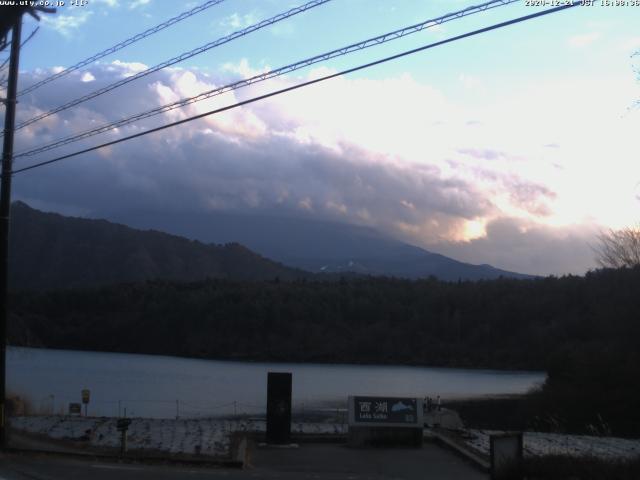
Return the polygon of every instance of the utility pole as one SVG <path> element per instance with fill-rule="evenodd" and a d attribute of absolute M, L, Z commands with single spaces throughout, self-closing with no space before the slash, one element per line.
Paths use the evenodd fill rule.
<path fill-rule="evenodd" d="M 11 194 L 11 179 L 17 88 L 19 58 L 21 38 L 22 14 L 15 16 L 12 32 L 12 36 L 7 91 L 7 97 L 4 101 L 5 105 L 5 120 L 3 146 L 1 189 L 0 196 L 0 347 L 0 448 L 4 450 L 7 446 L 6 413 L 6 357 L 8 306 L 8 275 L 9 233 Z"/>

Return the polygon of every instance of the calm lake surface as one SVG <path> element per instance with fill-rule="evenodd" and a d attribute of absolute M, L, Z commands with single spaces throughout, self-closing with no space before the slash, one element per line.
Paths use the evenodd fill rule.
<path fill-rule="evenodd" d="M 91 389 L 89 415 L 117 415 L 127 409 L 126 415 L 158 418 L 207 416 L 240 413 L 260 413 L 265 411 L 267 372 L 273 371 L 293 373 L 293 409 L 333 408 L 346 406 L 347 395 L 432 396 L 440 395 L 443 399 L 489 395 L 523 393 L 544 381 L 544 372 L 531 372 L 442 368 L 331 364 L 257 363 L 187 359 L 176 357 L 7 347 L 7 388 L 9 392 L 27 397 L 35 410 L 41 413 L 62 413 L 67 411 L 69 402 L 81 402 L 81 389 Z"/>

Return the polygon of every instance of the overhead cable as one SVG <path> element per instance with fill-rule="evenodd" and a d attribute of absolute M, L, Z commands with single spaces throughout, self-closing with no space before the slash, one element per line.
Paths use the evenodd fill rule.
<path fill-rule="evenodd" d="M 199 13 L 224 1 L 225 0 L 209 0 L 204 3 L 180 14 L 144 31 L 122 41 L 117 44 L 91 56 L 30 86 L 18 92 L 18 96 L 24 95 L 33 91 L 50 82 L 67 75 L 76 70 L 95 62 L 100 59 L 124 48 L 134 43 L 171 26 L 183 20 Z"/>
<path fill-rule="evenodd" d="M 240 30 L 197 48 L 179 55 L 147 69 L 113 83 L 93 92 L 68 102 L 60 106 L 36 116 L 21 123 L 16 126 L 15 130 L 21 129 L 27 126 L 52 115 L 76 106 L 89 100 L 104 94 L 126 84 L 205 52 L 209 50 L 251 33 L 308 10 L 329 2 L 330 0 L 313 0 L 301 6 L 296 7 L 255 24 Z"/>
<path fill-rule="evenodd" d="M 48 144 L 13 155 L 16 159 L 21 157 L 32 156 L 47 151 L 125 126 L 134 122 L 154 116 L 226 93 L 244 87 L 292 72 L 314 64 L 397 39 L 440 25 L 444 23 L 494 8 L 514 3 L 521 0 L 493 0 L 482 4 L 470 7 L 380 35 L 327 52 L 263 73 L 203 92 L 195 96 L 189 97 L 130 116 L 123 119 L 56 140 Z"/>
<path fill-rule="evenodd" d="M 86 153 L 117 144 L 186 123 L 212 115 L 220 113 L 285 93 L 341 76 L 378 65 L 426 50 L 501 28 L 575 7 L 581 4 L 577 3 L 569 4 L 545 10 L 499 23 L 406 51 L 371 62 L 310 80 L 242 101 L 183 119 L 148 130 L 107 142 L 48 160 L 17 169 L 12 171 L 11 174 L 16 174 L 51 164 Z"/>

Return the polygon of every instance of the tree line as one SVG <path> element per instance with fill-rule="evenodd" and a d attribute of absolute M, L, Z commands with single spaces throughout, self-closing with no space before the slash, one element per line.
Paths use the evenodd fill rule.
<path fill-rule="evenodd" d="M 10 340 L 12 344 L 56 348 L 172 355 L 204 358 L 304 362 L 375 363 L 513 369 L 539 369 L 548 371 L 548 381 L 537 401 L 551 422 L 561 420 L 574 429 L 595 422 L 615 425 L 617 433 L 640 432 L 640 415 L 636 412 L 640 397 L 635 382 L 640 376 L 640 357 L 637 346 L 640 335 L 640 268 L 603 269 L 580 276 L 550 277 L 530 280 L 502 279 L 471 282 L 444 282 L 432 278 L 414 281 L 388 278 L 346 278 L 336 281 L 235 281 L 214 279 L 188 283 L 157 281 L 81 290 L 14 293 L 11 298 Z"/>

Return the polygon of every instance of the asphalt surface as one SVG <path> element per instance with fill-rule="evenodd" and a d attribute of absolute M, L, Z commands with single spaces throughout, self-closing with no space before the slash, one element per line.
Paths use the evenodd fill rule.
<path fill-rule="evenodd" d="M 145 480 L 150 479 L 165 480 L 217 478 L 242 479 L 317 479 L 321 480 L 346 479 L 353 480 L 376 479 L 411 480 L 415 479 L 472 480 L 489 479 L 488 475 L 481 472 L 456 455 L 434 444 L 428 443 L 420 449 L 351 449 L 339 444 L 303 444 L 296 448 L 255 448 L 250 452 L 249 465 L 244 469 L 239 469 L 205 466 L 177 465 L 150 465 L 37 454 L 1 454 L 0 459 L 0 480 L 71 480 L 78 479 L 101 480 Z"/>
<path fill-rule="evenodd" d="M 483 473 L 457 455 L 432 443 L 425 443 L 422 448 L 388 448 L 353 449 L 341 444 L 301 444 L 298 449 L 257 448 L 253 450 L 249 462 L 262 472 L 295 473 L 291 478 L 313 478 L 386 479 L 422 480 L 427 479 L 450 480 L 472 480 L 489 479 L 488 475 Z"/>

